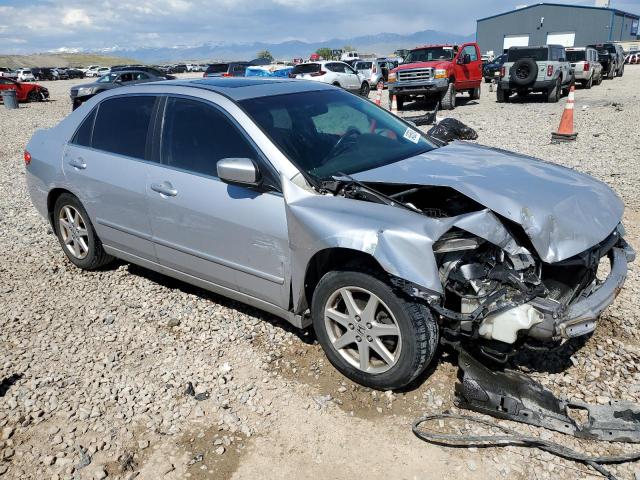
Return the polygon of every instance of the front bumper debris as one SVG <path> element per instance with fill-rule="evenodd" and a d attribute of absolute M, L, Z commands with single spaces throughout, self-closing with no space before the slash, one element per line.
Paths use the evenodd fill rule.
<path fill-rule="evenodd" d="M 610 251 L 609 256 L 611 267 L 610 274 L 602 284 L 568 305 L 564 306 L 552 300 L 541 298 L 534 299 L 530 303 L 533 307 L 544 315 L 544 320 L 530 329 L 527 335 L 541 340 L 560 339 L 568 339 L 584 335 L 593 331 L 596 327 L 597 320 L 601 314 L 615 299 L 621 290 L 626 278 L 628 269 L 628 262 L 635 260 L 635 251 L 625 242 L 621 239 L 621 243 Z"/>
<path fill-rule="evenodd" d="M 491 371 L 463 350 L 459 350 L 460 382 L 455 384 L 455 396 L 454 403 L 459 407 L 500 418 L 534 425 L 585 439 L 640 443 L 640 405 L 625 401 L 613 400 L 607 405 L 592 405 L 560 399 L 537 382 L 518 372 L 508 370 L 502 371 Z M 586 414 L 586 421 L 580 422 L 572 417 L 570 413 Z"/>

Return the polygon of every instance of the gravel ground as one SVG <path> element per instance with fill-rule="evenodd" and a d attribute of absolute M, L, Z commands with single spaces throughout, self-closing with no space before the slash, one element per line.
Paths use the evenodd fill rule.
<path fill-rule="evenodd" d="M 188 478 L 360 478 L 365 474 L 371 478 L 466 478 L 555 479 L 600 478 L 589 468 L 537 451 L 514 447 L 499 449 L 447 449 L 419 442 L 408 427 L 414 417 L 451 408 L 456 364 L 445 351 L 414 390 L 382 393 L 362 388 L 343 378 L 329 365 L 310 332 L 299 332 L 267 314 L 123 262 L 90 274 L 76 269 L 66 259 L 45 221 L 33 210 L 25 188 L 22 150 L 35 129 L 53 126 L 70 111 L 68 88 L 79 81 L 50 82 L 51 102 L 22 105 L 16 112 L 0 108 L 0 375 L 0 476 L 17 479 Z M 640 250 L 640 207 L 637 129 L 640 119 L 640 67 L 629 66 L 623 78 L 605 82 L 597 88 L 576 91 L 576 143 L 551 146 L 550 133 L 558 124 L 564 103 L 548 104 L 532 99 L 531 103 L 498 104 L 485 84 L 481 101 L 464 101 L 450 114 L 479 130 L 478 142 L 544 158 L 591 174 L 611 185 L 627 204 L 625 219 L 630 242 Z M 626 286 L 612 307 L 607 310 L 595 334 L 583 346 L 572 344 L 551 356 L 522 355 L 513 362 L 560 395 L 601 403 L 616 397 L 640 402 L 640 317 L 636 308 L 640 286 L 638 268 L 633 265 Z M 591 452 L 632 451 L 628 445 L 581 442 L 560 435 L 515 424 L 515 428 Z M 640 463 L 611 467 L 622 479 L 640 475 Z M 411 103 L 403 116 L 419 115 L 423 105 Z"/>

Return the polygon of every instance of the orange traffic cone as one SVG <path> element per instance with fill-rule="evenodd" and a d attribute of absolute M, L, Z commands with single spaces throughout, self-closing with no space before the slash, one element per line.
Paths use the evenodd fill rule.
<path fill-rule="evenodd" d="M 383 89 L 383 82 L 378 82 L 377 87 L 377 95 L 375 100 L 375 104 L 379 106 L 381 105 L 381 101 Z"/>
<path fill-rule="evenodd" d="M 576 140 L 577 134 L 574 130 L 574 106 L 575 86 L 571 85 L 566 105 L 562 115 L 558 131 L 551 134 L 553 143 L 573 141 Z"/>
<path fill-rule="evenodd" d="M 391 108 L 390 110 L 394 115 L 398 115 L 398 112 L 396 95 L 393 95 L 392 98 Z"/>

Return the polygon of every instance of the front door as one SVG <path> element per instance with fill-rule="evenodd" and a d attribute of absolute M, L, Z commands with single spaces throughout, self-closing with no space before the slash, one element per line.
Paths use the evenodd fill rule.
<path fill-rule="evenodd" d="M 150 167 L 151 172 L 147 188 L 155 246 L 160 263 L 166 267 L 190 276 L 243 293 L 286 309 L 289 301 L 288 274 L 288 236 L 283 196 L 279 193 L 253 190 L 245 187 L 229 185 L 217 178 L 216 162 L 223 158 L 250 158 L 260 165 L 263 173 L 267 173 L 261 155 L 237 124 L 222 110 L 210 103 L 194 99 L 168 97 L 166 105 L 160 144 L 161 163 Z"/>
<path fill-rule="evenodd" d="M 147 184 L 148 167 L 146 146 L 150 123 L 156 100 L 156 96 L 129 96 L 110 98 L 102 102 L 86 118 L 64 151 L 63 169 L 67 182 L 71 185 L 89 214 L 99 237 L 106 246 L 153 261 L 155 257 L 152 241 L 145 188 Z"/>
<path fill-rule="evenodd" d="M 477 87 L 482 78 L 482 62 L 477 48 L 475 44 L 465 44 L 460 49 L 455 64 L 457 86 L 456 86 L 457 90 L 463 90 L 469 88 L 473 88 Z M 469 55 L 470 61 L 468 64 L 458 63 L 457 59 L 463 59 L 465 55 Z"/>

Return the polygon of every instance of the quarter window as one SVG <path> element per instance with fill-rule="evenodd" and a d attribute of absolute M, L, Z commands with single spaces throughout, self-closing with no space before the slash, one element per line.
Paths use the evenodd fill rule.
<path fill-rule="evenodd" d="M 257 159 L 257 154 L 244 136 L 225 114 L 213 107 L 202 102 L 177 98 L 169 98 L 167 102 L 162 139 L 162 161 L 166 165 L 195 173 L 217 177 L 216 162 L 224 158 L 248 158 Z"/>
<path fill-rule="evenodd" d="M 81 146 L 90 147 L 91 145 L 91 138 L 95 119 L 96 115 L 96 109 L 94 108 L 90 114 L 86 117 L 77 131 L 72 140 L 73 144 Z"/>
<path fill-rule="evenodd" d="M 150 96 L 128 96 L 105 100 L 100 104 L 94 126 L 92 144 L 93 148 L 135 158 L 144 159 L 148 132 L 156 97 Z"/>

